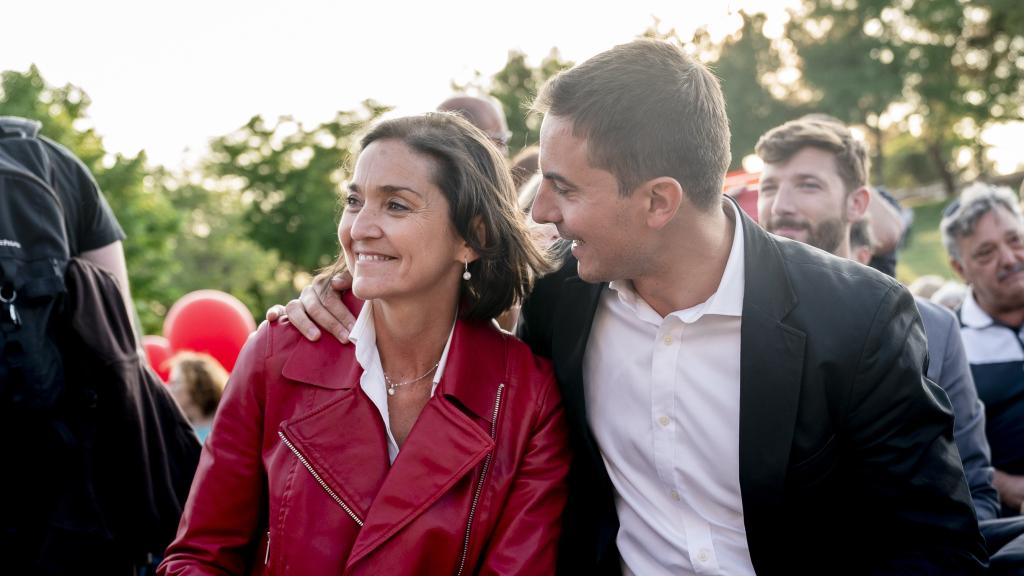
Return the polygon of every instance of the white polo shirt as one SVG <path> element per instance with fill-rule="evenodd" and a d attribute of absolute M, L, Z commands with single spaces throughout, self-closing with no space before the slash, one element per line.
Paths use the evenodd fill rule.
<path fill-rule="evenodd" d="M 615 503 L 620 525 L 617 542 L 625 574 L 754 574 L 746 538 L 739 478 L 740 351 L 744 280 L 744 248 L 741 218 L 728 201 L 735 226 L 732 247 L 718 289 L 705 303 L 661 317 L 635 292 L 631 282 L 612 282 L 602 294 L 584 357 L 584 377 L 588 420 L 616 492 Z"/>

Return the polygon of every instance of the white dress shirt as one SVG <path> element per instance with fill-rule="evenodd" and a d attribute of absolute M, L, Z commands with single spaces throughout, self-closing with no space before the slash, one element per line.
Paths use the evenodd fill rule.
<path fill-rule="evenodd" d="M 625 574 L 754 574 L 747 544 L 739 479 L 740 334 L 744 289 L 744 252 L 742 220 L 728 201 L 735 230 L 726 268 L 716 292 L 705 303 L 661 317 L 634 290 L 631 282 L 613 282 L 602 293 L 583 361 L 587 417 L 616 493 L 615 503 L 620 525 L 616 541 Z"/>
<path fill-rule="evenodd" d="M 355 344 L 355 356 L 363 371 L 360 381 L 360 386 L 379 411 L 386 430 L 389 461 L 393 463 L 399 451 L 399 447 L 393 435 L 390 425 L 387 388 L 376 342 L 374 318 L 372 313 L 373 300 L 365 302 L 350 333 L 349 339 Z M 444 371 L 454 329 L 454 322 L 434 375 L 431 390 L 432 398 Z"/>

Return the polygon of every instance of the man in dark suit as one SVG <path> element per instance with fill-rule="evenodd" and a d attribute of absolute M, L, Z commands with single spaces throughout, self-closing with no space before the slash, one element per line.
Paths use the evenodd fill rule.
<path fill-rule="evenodd" d="M 820 120 L 806 117 L 774 128 L 759 140 L 756 151 L 764 162 L 760 185 L 763 192 L 759 197 L 759 222 L 767 227 L 843 258 L 850 258 L 865 264 L 870 258 L 870 239 L 866 233 L 865 204 L 876 201 L 867 197 L 867 151 L 845 126 L 833 119 Z M 922 320 L 930 358 L 926 376 L 947 392 L 955 418 L 954 437 L 967 479 L 980 529 L 990 556 L 990 574 L 1019 574 L 1024 567 L 1024 523 L 1018 518 L 999 519 L 999 494 L 994 487 L 989 445 L 985 435 L 985 413 L 972 377 L 956 317 L 947 309 L 924 299 L 915 298 Z M 831 238 L 819 231 L 830 226 L 844 234 Z M 858 244 L 866 245 L 869 253 L 853 257 Z M 849 233 L 849 246 L 841 241 Z"/>
<path fill-rule="evenodd" d="M 925 341 L 912 297 L 894 280 L 818 250 L 765 233 L 720 193 L 729 159 L 729 128 L 718 80 L 672 44 L 642 40 L 611 49 L 554 78 L 540 93 L 542 185 L 533 207 L 534 220 L 554 223 L 573 248 L 562 270 L 539 280 L 523 308 L 519 333 L 537 352 L 551 357 L 562 389 L 575 452 L 559 567 L 565 574 L 698 574 L 975 573 L 986 563 L 985 551 L 952 437 L 953 421 L 945 394 L 921 375 L 926 361 Z M 310 337 L 318 336 L 307 315 L 341 338 L 349 315 L 338 308 L 336 295 L 308 289 L 287 307 L 294 324 Z"/>
<path fill-rule="evenodd" d="M 880 200 L 870 195 L 867 180 L 869 162 L 865 145 L 855 138 L 850 130 L 836 119 L 820 115 L 809 115 L 773 128 L 761 137 L 755 150 L 764 163 L 759 184 L 758 221 L 767 230 L 866 265 L 871 258 L 870 233 L 867 220 L 870 204 Z M 949 398 L 955 418 L 954 435 L 979 521 L 996 518 L 999 512 L 998 495 L 994 486 L 989 446 L 985 434 L 985 415 L 971 376 L 955 316 L 947 309 L 924 299 L 915 298 L 927 341 L 930 361 L 925 375 L 941 387 Z M 855 257 L 856 243 L 867 250 Z"/>
<path fill-rule="evenodd" d="M 729 160 L 729 134 L 720 89 L 708 71 L 669 44 L 639 40 L 607 51 L 553 79 L 540 93 L 542 186 L 532 210 L 535 221 L 554 223 L 573 244 L 573 257 L 560 272 L 540 280 L 522 310 L 520 333 L 538 352 L 552 357 L 565 398 L 575 450 L 562 559 L 564 572 L 815 573 L 972 573 L 985 564 L 985 552 L 952 436 L 953 422 L 945 395 L 923 376 L 927 349 L 913 298 L 892 279 L 807 246 L 767 234 L 720 195 L 722 179 Z"/>

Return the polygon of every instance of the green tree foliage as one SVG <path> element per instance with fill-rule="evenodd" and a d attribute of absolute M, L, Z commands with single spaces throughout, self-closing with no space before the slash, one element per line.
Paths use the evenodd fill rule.
<path fill-rule="evenodd" d="M 175 244 L 182 231 L 182 218 L 156 180 L 151 177 L 145 163 L 145 153 L 141 153 L 132 159 L 115 154 L 112 167 L 96 172 L 97 180 L 125 233 L 124 249 L 132 295 L 145 334 L 160 334 L 165 303 L 177 298 L 177 278 L 184 272 L 175 252 Z"/>
<path fill-rule="evenodd" d="M 205 288 L 219 289 L 240 298 L 258 319 L 269 305 L 286 301 L 295 293 L 294 279 L 296 267 L 248 237 L 246 191 L 230 187 L 228 179 L 211 179 L 196 171 L 174 175 L 159 167 L 148 166 L 144 152 L 132 157 L 107 153 L 99 136 L 88 124 L 89 99 L 85 92 L 75 86 L 51 87 L 34 66 L 25 72 L 8 71 L 1 74 L 0 113 L 33 118 L 43 122 L 43 134 L 69 147 L 91 169 L 127 236 L 124 245 L 133 298 L 145 334 L 161 334 L 164 315 L 172 304 L 187 292 Z M 329 211 L 321 215 L 330 230 L 335 201 L 332 196 Z"/>
<path fill-rule="evenodd" d="M 484 79 L 482 74 L 477 70 L 473 79 L 465 83 L 452 82 L 452 90 L 457 93 L 481 93 L 489 95 L 498 100 L 503 109 L 509 130 L 512 134 L 508 145 L 510 157 L 527 147 L 538 144 L 541 119 L 539 115 L 531 114 L 531 108 L 539 90 L 547 80 L 559 72 L 573 66 L 572 62 L 562 60 L 557 48 L 552 48 L 537 67 L 531 66 L 527 60 L 526 54 L 517 50 L 510 50 L 505 66 L 489 79 Z"/>
<path fill-rule="evenodd" d="M 258 320 L 270 305 L 284 302 L 293 297 L 296 291 L 294 280 L 296 274 L 294 266 L 281 261 L 276 252 L 264 249 L 244 234 L 245 228 L 244 219 L 245 207 L 234 191 L 217 187 L 215 182 L 205 181 L 199 173 L 190 172 L 180 176 L 164 175 L 164 188 L 183 219 L 182 233 L 177 237 L 175 253 L 178 267 L 188 273 L 176 276 L 174 284 L 177 293 L 171 302 L 188 292 L 211 287 L 234 295 L 247 306 Z"/>
<path fill-rule="evenodd" d="M 526 55 L 519 51 L 510 51 L 505 66 L 492 77 L 487 91 L 501 103 L 504 110 L 509 128 L 513 135 L 509 143 L 510 154 L 515 155 L 522 148 L 539 143 L 540 117 L 530 113 L 531 106 L 541 86 L 550 78 L 559 72 L 572 66 L 572 63 L 561 59 L 558 50 L 553 48 L 537 67 L 531 67 L 526 60 Z"/>
<path fill-rule="evenodd" d="M 302 270 L 314 270 L 331 262 L 338 253 L 335 218 L 339 207 L 339 186 L 343 179 L 359 134 L 369 123 L 390 108 L 367 99 L 360 110 L 338 112 L 334 119 L 308 130 L 295 120 L 285 117 L 272 124 L 257 115 L 235 132 L 210 141 L 211 153 L 204 166 L 206 172 L 222 187 L 237 194 L 245 206 L 239 222 L 242 234 L 265 249 L 276 251 L 280 258 Z"/>
<path fill-rule="evenodd" d="M 800 105 L 772 93 L 768 86 L 772 77 L 783 65 L 780 53 L 774 43 L 764 35 L 765 15 L 741 13 L 743 24 L 739 30 L 721 42 L 714 41 L 706 28 L 699 29 L 690 42 L 682 40 L 675 30 L 660 31 L 658 20 L 640 36 L 674 42 L 710 65 L 722 81 L 732 132 L 732 169 L 738 169 L 744 157 L 751 154 L 759 136 L 769 129 L 801 113 Z M 561 59 L 558 49 L 553 48 L 537 67 L 530 65 L 525 54 L 519 51 L 510 51 L 505 66 L 486 82 L 479 73 L 473 80 L 465 84 L 453 83 L 454 91 L 482 91 L 498 99 L 503 106 L 510 131 L 514 134 L 509 146 L 511 155 L 539 141 L 540 116 L 529 113 L 533 101 L 543 83 L 559 72 L 572 66 L 572 62 Z"/>
<path fill-rule="evenodd" d="M 919 141 L 917 147 L 899 146 L 903 152 L 929 160 L 951 194 L 964 167 L 956 161 L 962 149 L 974 153 L 973 175 L 983 175 L 987 169 L 981 131 L 991 124 L 1019 118 L 1024 110 L 1024 29 L 1019 2 L 1007 0 L 905 2 L 901 0 L 805 0 L 787 27 L 787 34 L 802 62 L 803 80 L 815 93 L 814 103 L 823 111 L 869 127 L 875 137 L 876 177 L 887 173 L 881 162 L 886 129 L 897 135 L 913 125 Z M 893 122 L 888 127 L 884 120 L 887 115 Z"/>
<path fill-rule="evenodd" d="M 0 114 L 34 119 L 43 123 L 42 133 L 72 150 L 95 174 L 102 171 L 101 162 L 106 154 L 101 140 L 92 127 L 84 126 L 91 100 L 83 90 L 70 84 L 59 87 L 49 85 L 36 66 L 32 65 L 26 72 L 6 71 L 0 74 Z"/>
<path fill-rule="evenodd" d="M 741 11 L 742 27 L 721 42 L 715 43 L 706 28 L 697 29 L 690 44 L 683 44 L 673 32 L 671 36 L 691 52 L 695 51 L 698 58 L 709 65 L 715 74 L 720 78 L 730 120 L 732 163 L 729 170 L 741 169 L 743 158 L 753 153 L 757 140 L 770 129 L 802 113 L 799 103 L 784 98 L 785 92 L 776 95 L 768 85 L 784 64 L 779 49 L 764 33 L 766 18 L 762 13 L 748 14 Z M 644 35 L 657 37 L 656 26 Z"/>

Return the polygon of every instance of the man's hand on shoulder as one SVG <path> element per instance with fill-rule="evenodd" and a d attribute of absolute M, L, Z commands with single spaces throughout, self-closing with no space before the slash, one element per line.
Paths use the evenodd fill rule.
<path fill-rule="evenodd" d="M 274 305 L 267 310 L 266 319 L 272 323 L 286 317 L 308 340 L 314 341 L 320 339 L 322 329 L 333 335 L 342 343 L 347 343 L 350 331 L 356 319 L 341 300 L 341 293 L 351 288 L 352 278 L 347 272 L 340 275 L 321 274 L 316 277 L 312 283 L 303 289 L 298 299 L 291 300 L 286 306 Z"/>

